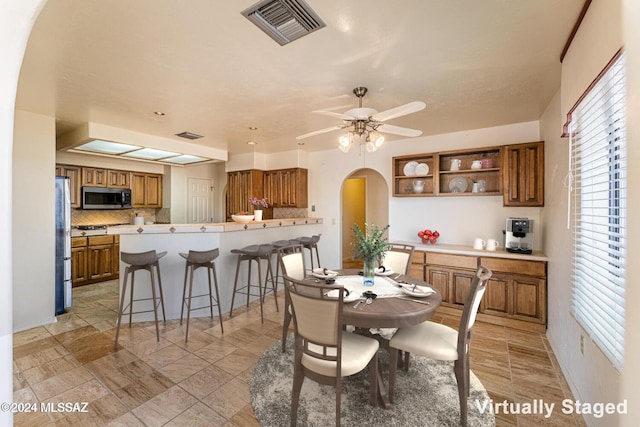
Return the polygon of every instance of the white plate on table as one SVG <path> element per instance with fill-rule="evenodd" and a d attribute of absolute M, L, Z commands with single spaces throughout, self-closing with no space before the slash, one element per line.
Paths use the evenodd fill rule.
<path fill-rule="evenodd" d="M 407 176 L 415 176 L 416 174 L 416 169 L 418 165 L 418 163 L 414 161 L 410 161 L 404 166 L 403 171 L 404 175 Z"/>
<path fill-rule="evenodd" d="M 413 297 L 426 297 L 436 292 L 435 290 L 428 286 L 423 286 L 417 285 L 414 290 L 414 284 L 400 284 L 400 288 L 403 293 Z"/>
<path fill-rule="evenodd" d="M 425 163 L 421 163 L 417 165 L 415 169 L 415 175 L 418 176 L 427 176 L 429 172 L 429 166 Z"/>
<path fill-rule="evenodd" d="M 454 177 L 449 183 L 449 188 L 451 192 L 458 193 L 463 193 L 467 191 L 468 185 L 467 180 L 461 177 Z"/>
<path fill-rule="evenodd" d="M 389 276 L 394 274 L 394 271 L 391 269 L 384 269 L 380 267 L 375 269 L 375 274 L 379 276 Z"/>
<path fill-rule="evenodd" d="M 339 274 L 335 271 L 330 270 L 323 268 L 316 268 L 312 270 L 312 275 L 317 278 L 322 279 L 334 278 Z"/>
<path fill-rule="evenodd" d="M 343 302 L 346 303 L 353 302 L 362 297 L 357 293 L 351 289 L 347 288 L 345 288 L 345 294 L 344 292 Z M 327 295 L 330 298 L 338 298 L 339 293 L 337 289 L 328 292 Z M 347 296 L 347 292 L 348 290 L 348 294 Z"/>

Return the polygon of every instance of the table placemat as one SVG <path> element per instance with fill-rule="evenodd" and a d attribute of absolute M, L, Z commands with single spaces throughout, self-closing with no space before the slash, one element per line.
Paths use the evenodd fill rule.
<path fill-rule="evenodd" d="M 337 276 L 335 279 L 337 284 L 343 286 L 351 292 L 355 292 L 361 296 L 363 292 L 370 291 L 376 294 L 378 298 L 398 297 L 404 295 L 403 293 L 395 281 L 387 277 L 380 276 L 376 276 L 374 282 L 374 286 L 365 286 L 363 283 L 363 276 L 357 275 L 351 276 Z"/>

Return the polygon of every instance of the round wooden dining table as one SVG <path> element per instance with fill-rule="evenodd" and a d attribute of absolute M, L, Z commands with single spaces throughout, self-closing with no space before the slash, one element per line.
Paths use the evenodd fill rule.
<path fill-rule="evenodd" d="M 428 296 L 420 298 L 414 298 L 404 295 L 396 297 L 375 298 L 372 303 L 364 307 L 361 305 L 356 308 L 354 302 L 344 303 L 343 308 L 343 324 L 357 327 L 361 332 L 379 328 L 398 328 L 411 326 L 421 323 L 430 319 L 443 300 L 441 296 L 437 291 Z M 406 275 L 395 275 L 390 277 L 397 282 L 404 282 L 424 286 L 430 286 L 421 279 Z M 379 390 L 382 406 L 387 409 L 391 407 L 380 371 L 378 375 Z M 359 270 L 355 269 L 336 270 L 339 276 L 351 276 L 358 275 Z M 383 348 L 388 348 L 388 341 L 375 334 Z M 376 289 L 375 283 L 370 290 L 375 293 Z"/>
<path fill-rule="evenodd" d="M 441 295 L 437 291 L 425 298 L 413 298 L 404 296 L 381 298 L 376 298 L 373 303 L 362 309 L 362 307 L 354 308 L 355 303 L 345 303 L 343 309 L 343 323 L 361 328 L 398 328 L 411 326 L 421 323 L 430 319 L 442 301 Z M 430 286 L 420 279 L 406 275 L 392 276 L 395 282 L 405 282 L 422 286 Z M 339 276 L 357 275 L 359 270 L 346 269 L 337 271 Z M 371 291 L 375 293 L 375 284 L 371 287 Z"/>

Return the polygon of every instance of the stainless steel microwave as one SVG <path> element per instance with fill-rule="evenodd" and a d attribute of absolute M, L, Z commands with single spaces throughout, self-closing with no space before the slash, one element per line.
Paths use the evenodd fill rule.
<path fill-rule="evenodd" d="M 97 187 L 86 187 L 82 187 L 82 209 L 127 209 L 131 208 L 131 190 L 129 189 Z"/>

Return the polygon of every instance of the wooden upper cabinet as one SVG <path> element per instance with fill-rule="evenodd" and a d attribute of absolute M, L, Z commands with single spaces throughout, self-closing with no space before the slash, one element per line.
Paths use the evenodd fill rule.
<path fill-rule="evenodd" d="M 107 187 L 108 177 L 107 170 L 102 168 L 82 167 L 82 186 L 103 187 Z"/>
<path fill-rule="evenodd" d="M 107 170 L 107 176 L 108 180 L 107 182 L 107 186 L 113 188 L 130 188 L 130 171 L 114 170 Z"/>
<path fill-rule="evenodd" d="M 132 208 L 162 208 L 162 175 L 136 172 L 132 172 L 130 176 L 132 195 Z"/>
<path fill-rule="evenodd" d="M 227 173 L 226 215 L 227 220 L 231 221 L 231 215 L 241 212 L 247 212 L 250 214 L 254 211 L 249 202 L 249 198 L 255 197 L 259 199 L 264 197 L 268 197 L 267 201 L 271 207 L 272 202 L 270 197 L 264 195 L 264 171 L 252 169 L 250 170 L 236 171 Z M 269 215 L 263 214 L 263 219 L 269 219 Z"/>
<path fill-rule="evenodd" d="M 264 172 L 264 196 L 269 204 L 274 207 L 281 207 L 304 208 L 308 207 L 308 194 L 307 189 L 308 173 L 307 169 L 297 168 L 267 171 Z"/>
<path fill-rule="evenodd" d="M 82 167 L 76 166 L 58 164 L 56 167 L 56 176 L 65 176 L 70 178 L 70 190 L 71 208 L 81 208 L 81 186 L 82 180 L 81 171 Z"/>
<path fill-rule="evenodd" d="M 263 185 L 264 189 L 263 193 L 269 205 L 273 207 L 277 207 L 281 206 L 281 184 L 279 171 L 265 171 Z"/>
<path fill-rule="evenodd" d="M 503 202 L 504 206 L 544 206 L 544 142 L 535 142 L 533 143 L 519 144 L 506 146 L 504 151 L 503 198 Z"/>

